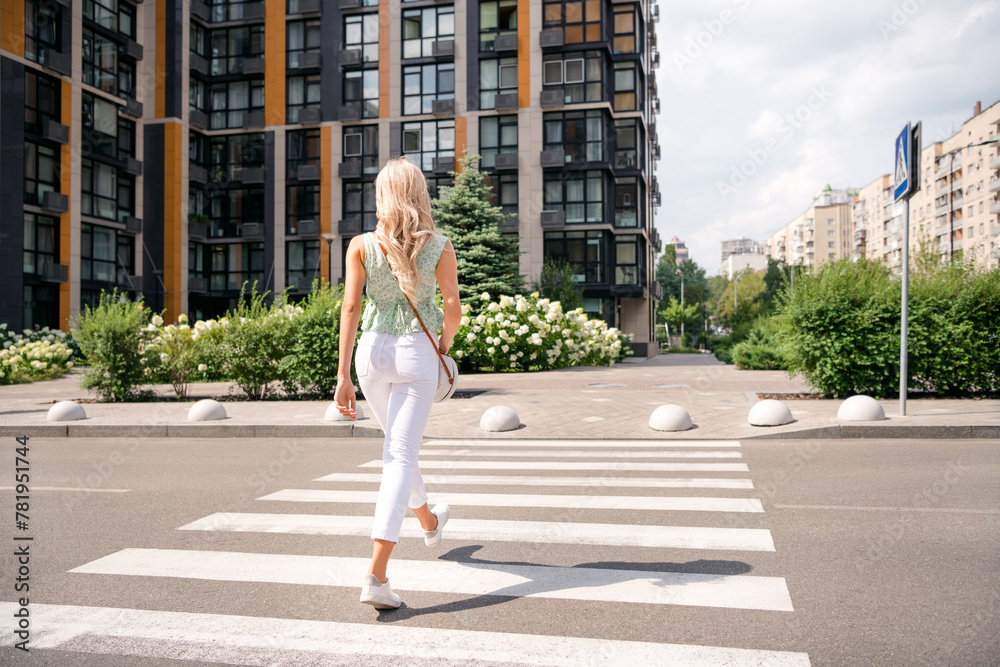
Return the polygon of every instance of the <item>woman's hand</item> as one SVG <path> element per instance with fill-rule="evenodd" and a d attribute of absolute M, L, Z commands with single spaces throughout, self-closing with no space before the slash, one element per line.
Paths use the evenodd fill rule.
<path fill-rule="evenodd" d="M 356 393 L 352 382 L 348 379 L 338 378 L 338 381 L 335 392 L 335 404 L 339 412 L 343 415 L 355 420 L 357 419 L 357 414 Z"/>

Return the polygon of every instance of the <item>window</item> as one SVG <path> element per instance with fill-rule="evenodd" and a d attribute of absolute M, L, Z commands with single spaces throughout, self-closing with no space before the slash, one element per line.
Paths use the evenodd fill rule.
<path fill-rule="evenodd" d="M 494 206 L 500 206 L 504 213 L 509 215 L 518 213 L 518 176 L 515 172 L 510 174 L 487 174 L 486 181 L 492 189 L 493 193 L 488 202 Z"/>
<path fill-rule="evenodd" d="M 573 281 L 581 283 L 601 283 L 606 282 L 603 257 L 604 233 L 599 231 L 572 231 L 568 232 L 545 232 L 543 242 L 545 259 L 560 258 L 569 264 L 573 271 Z"/>
<path fill-rule="evenodd" d="M 640 267 L 638 250 L 639 246 L 638 237 L 633 235 L 615 237 L 615 285 L 639 285 L 639 271 Z"/>
<path fill-rule="evenodd" d="M 835 246 L 835 242 L 831 241 L 829 242 L 828 243 L 828 248 L 834 248 Z"/>
<path fill-rule="evenodd" d="M 101 155 L 109 157 L 117 157 L 118 149 L 118 119 L 117 106 L 103 98 L 84 93 L 81 99 L 83 136 L 82 147 L 83 155 Z"/>
<path fill-rule="evenodd" d="M 638 169 L 640 165 L 639 141 L 638 140 L 639 133 L 638 124 L 636 119 L 615 120 L 615 154 L 614 163 L 616 169 Z"/>
<path fill-rule="evenodd" d="M 307 106 L 318 105 L 320 101 L 320 74 L 312 74 L 307 76 L 288 77 L 287 117 L 286 122 L 290 124 L 298 123 L 300 110 Z"/>
<path fill-rule="evenodd" d="M 126 3 L 121 3 L 119 9 L 119 25 L 118 29 L 120 34 L 131 39 L 135 40 L 136 36 L 136 11 L 135 7 Z"/>
<path fill-rule="evenodd" d="M 213 30 L 210 34 L 210 53 L 204 54 L 210 61 L 210 71 L 211 75 L 242 74 L 245 60 L 262 56 L 264 52 L 264 25 Z"/>
<path fill-rule="evenodd" d="M 362 62 L 374 62 L 378 60 L 379 37 L 379 23 L 378 14 L 360 14 L 345 16 L 344 21 L 345 49 L 350 50 L 360 50 Z"/>
<path fill-rule="evenodd" d="M 622 227 L 637 227 L 639 223 L 639 199 L 640 186 L 636 177 L 615 178 L 615 225 Z"/>
<path fill-rule="evenodd" d="M 517 35 L 517 0 L 484 0 L 479 4 L 480 18 L 480 51 L 493 51 L 496 37 L 502 35 Z"/>
<path fill-rule="evenodd" d="M 298 180 L 298 168 L 303 165 L 320 166 L 320 149 L 321 133 L 319 129 L 291 131 L 287 132 L 287 179 Z"/>
<path fill-rule="evenodd" d="M 51 191 L 60 192 L 59 182 L 60 168 L 56 149 L 26 141 L 24 158 L 25 166 L 24 203 L 34 205 L 41 205 L 46 193 Z"/>
<path fill-rule="evenodd" d="M 244 114 L 256 110 L 263 111 L 264 93 L 264 80 L 254 80 L 215 84 L 211 85 L 211 102 L 210 129 L 242 128 L 244 124 Z"/>
<path fill-rule="evenodd" d="M 134 252 L 132 239 L 126 236 L 117 234 L 116 230 L 98 225 L 83 223 L 81 227 L 81 281 L 89 281 L 109 283 L 120 285 L 125 285 L 125 276 L 134 274 Z"/>
<path fill-rule="evenodd" d="M 210 145 L 209 164 L 212 182 L 225 184 L 242 182 L 243 169 L 264 167 L 264 133 L 254 133 L 252 134 L 210 137 Z"/>
<path fill-rule="evenodd" d="M 344 73 L 344 103 L 360 105 L 362 118 L 377 118 L 379 113 L 379 93 L 378 72 L 377 68 L 362 70 L 348 71 Z"/>
<path fill-rule="evenodd" d="M 637 53 L 637 48 L 636 35 L 638 34 L 635 11 L 632 6 L 622 8 L 616 7 L 614 15 L 614 27 L 613 50 L 614 54 L 620 54 Z"/>
<path fill-rule="evenodd" d="M 305 278 L 311 280 L 318 275 L 320 260 L 320 240 L 304 240 L 302 241 L 290 241 L 286 243 L 286 285 L 295 288 L 297 278 Z"/>
<path fill-rule="evenodd" d="M 118 95 L 134 99 L 136 98 L 136 66 L 134 63 L 119 59 L 118 78 Z"/>
<path fill-rule="evenodd" d="M 209 165 L 209 141 L 207 137 L 192 129 L 189 133 L 189 160 L 191 164 L 207 168 Z"/>
<path fill-rule="evenodd" d="M 289 187 L 287 192 L 286 205 L 286 233 L 290 235 L 297 235 L 300 221 L 307 220 L 318 221 L 320 212 L 320 185 L 299 185 Z"/>
<path fill-rule="evenodd" d="M 544 124 L 544 148 L 547 150 L 560 148 L 564 150 L 566 164 L 580 164 L 588 162 L 598 162 L 604 160 L 604 122 L 603 113 L 599 110 L 547 113 L 543 114 Z"/>
<path fill-rule="evenodd" d="M 58 252 L 57 245 L 58 233 L 58 223 L 57 219 L 28 212 L 24 212 L 23 267 L 23 273 L 29 275 L 42 275 L 45 265 L 49 263 L 56 264 Z"/>
<path fill-rule="evenodd" d="M 583 223 L 595 223 L 603 221 L 603 180 L 601 171 L 555 172 L 550 171 L 545 173 L 544 202 L 545 210 L 561 210 L 565 212 L 565 220 L 566 224 Z"/>
<path fill-rule="evenodd" d="M 109 30 L 117 32 L 118 28 L 118 9 L 116 0 L 84 0 L 83 5 L 83 16 L 100 26 Z"/>
<path fill-rule="evenodd" d="M 244 15 L 246 6 L 258 0 L 207 0 L 206 4 L 210 6 L 210 22 L 217 23 L 231 21 L 239 21 L 244 20 Z"/>
<path fill-rule="evenodd" d="M 638 109 L 639 100 L 638 91 L 640 87 L 637 83 L 638 76 L 635 63 L 615 63 L 614 70 L 614 111 L 633 111 Z"/>
<path fill-rule="evenodd" d="M 374 231 L 377 223 L 375 201 L 375 182 L 345 182 L 343 188 L 344 197 L 343 214 L 344 220 L 353 221 L 362 221 L 362 232 Z"/>
<path fill-rule="evenodd" d="M 264 243 L 233 243 L 232 244 L 212 245 L 208 247 L 209 261 L 208 281 L 210 291 L 239 291 L 246 282 L 250 288 L 256 280 L 258 292 L 262 289 L 264 281 Z"/>
<path fill-rule="evenodd" d="M 601 0 L 547 0 L 544 5 L 544 28 L 553 28 L 562 27 L 564 31 L 564 42 L 568 44 L 601 41 Z"/>
<path fill-rule="evenodd" d="M 832 237 L 836 234 L 835 230 L 828 230 L 828 236 Z"/>
<path fill-rule="evenodd" d="M 61 123 L 61 87 L 59 81 L 26 68 L 25 73 L 25 131 L 32 134 L 41 135 L 44 131 L 46 120 L 50 119 Z"/>
<path fill-rule="evenodd" d="M 206 84 L 194 76 L 189 76 L 189 109 L 200 111 L 204 113 L 208 112 L 206 101 Z"/>
<path fill-rule="evenodd" d="M 433 45 L 435 41 L 454 38 L 454 6 L 439 6 L 404 10 L 403 17 L 403 58 L 433 57 Z"/>
<path fill-rule="evenodd" d="M 209 214 L 210 218 L 209 231 L 209 237 L 235 237 L 240 236 L 243 224 L 247 222 L 264 223 L 264 188 L 247 188 L 245 189 L 233 189 L 219 193 L 210 198 Z"/>
<path fill-rule="evenodd" d="M 494 168 L 497 153 L 518 153 L 518 116 L 512 115 L 488 116 L 480 118 L 480 132 L 479 136 L 481 163 L 482 168 Z"/>
<path fill-rule="evenodd" d="M 454 63 L 441 63 L 412 66 L 403 67 L 403 115 L 427 114 L 432 113 L 433 101 L 437 99 L 454 99 L 455 83 Z"/>
<path fill-rule="evenodd" d="M 41 326 L 48 326 L 54 329 L 58 329 L 60 320 L 59 311 L 59 300 L 57 287 L 49 285 L 40 285 L 24 284 L 22 294 L 22 321 L 26 329 L 34 324 Z"/>
<path fill-rule="evenodd" d="M 85 158 L 81 163 L 81 214 L 111 220 L 118 221 L 118 194 L 117 190 L 118 180 L 117 170 L 111 166 Z"/>
<path fill-rule="evenodd" d="M 366 125 L 364 126 L 353 126 L 345 127 L 343 133 L 343 148 L 342 161 L 346 163 L 351 162 L 361 162 L 363 174 L 377 174 L 379 169 L 378 154 L 378 125 Z"/>
<path fill-rule="evenodd" d="M 599 51 L 589 51 L 583 54 L 548 54 L 543 57 L 543 86 L 563 86 L 566 104 L 603 101 L 602 82 L 603 60 Z"/>
<path fill-rule="evenodd" d="M 118 160 L 125 160 L 128 158 L 135 158 L 136 154 L 135 137 L 135 122 L 124 118 L 118 118 Z"/>
<path fill-rule="evenodd" d="M 440 121 L 406 122 L 402 124 L 402 144 L 403 154 L 426 172 L 433 172 L 433 160 L 438 157 L 455 157 L 455 120 L 442 120 Z"/>
<path fill-rule="evenodd" d="M 517 68 L 517 57 L 480 60 L 480 109 L 495 109 L 495 98 L 497 94 L 516 92 L 518 83 Z"/>
<path fill-rule="evenodd" d="M 24 4 L 25 8 L 25 39 L 24 46 L 26 59 L 44 65 L 49 63 L 49 51 L 59 52 L 61 15 L 59 3 L 53 2 L 39 2 L 35 0 L 26 0 Z"/>
<path fill-rule="evenodd" d="M 117 45 L 108 39 L 88 29 L 83 30 L 83 82 L 112 94 L 116 94 L 118 72 L 117 63 Z"/>
<path fill-rule="evenodd" d="M 286 51 L 288 68 L 296 70 L 299 66 L 299 59 L 302 54 L 309 52 L 317 52 L 320 48 L 321 35 L 319 18 L 310 20 L 287 23 L 287 36 Z"/>

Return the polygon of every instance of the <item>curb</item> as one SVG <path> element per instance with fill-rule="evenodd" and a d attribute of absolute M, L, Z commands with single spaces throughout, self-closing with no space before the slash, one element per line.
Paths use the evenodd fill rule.
<path fill-rule="evenodd" d="M 197 423 L 133 425 L 107 424 L 109 425 L 68 423 L 55 424 L 15 425 L 0 425 L 0 436 L 61 437 L 84 438 L 88 437 L 179 438 L 265 438 L 288 437 L 315 438 L 383 438 L 384 434 L 379 427 L 343 422 L 328 424 L 221 424 Z M 616 440 L 659 441 L 668 444 L 674 439 L 713 441 L 723 439 L 748 440 L 812 439 L 990 439 L 1000 441 L 1000 424 L 946 425 L 942 424 L 884 425 L 868 424 L 836 424 L 820 427 L 727 437 L 711 436 L 675 438 L 655 438 L 651 437 L 615 438 Z M 469 439 L 465 436 L 424 434 L 426 439 Z M 566 438 L 533 437 L 532 440 L 558 440 Z M 612 438 L 595 438 L 577 437 L 582 440 L 607 440 Z M 506 438 L 484 435 L 483 440 Z"/>

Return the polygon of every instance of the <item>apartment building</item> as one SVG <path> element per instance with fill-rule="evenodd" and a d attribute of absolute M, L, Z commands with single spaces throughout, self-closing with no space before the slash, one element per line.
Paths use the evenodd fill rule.
<path fill-rule="evenodd" d="M 858 192 L 850 188 L 835 190 L 828 185 L 815 196 L 812 205 L 805 211 L 770 237 L 764 244 L 768 256 L 787 265 L 819 265 L 851 256 L 851 214 Z"/>
<path fill-rule="evenodd" d="M 960 131 L 948 138 L 924 146 L 920 158 L 920 188 L 910 199 L 909 245 L 911 255 L 926 249 L 945 261 L 960 254 L 983 267 L 996 267 L 1000 262 L 1000 112 L 999 102 L 984 110 L 977 102 L 973 117 L 964 123 Z M 861 189 L 853 215 L 855 255 L 880 260 L 893 267 L 900 266 L 902 254 L 902 203 L 892 203 L 891 175 L 885 174 Z M 881 207 L 881 218 L 876 214 Z"/>
<path fill-rule="evenodd" d="M 759 242 L 749 238 L 741 237 L 742 238 L 724 240 L 720 242 L 720 264 L 724 273 L 732 267 L 727 268 L 727 258 L 731 255 L 735 254 L 746 255 L 764 255 L 764 246 Z"/>
<path fill-rule="evenodd" d="M 660 156 L 655 119 L 660 105 L 655 78 L 658 7 L 649 0 L 417 0 L 395 4 L 375 0 L 195 1 L 167 0 L 0 0 L 3 112 L 0 208 L 0 319 L 16 329 L 37 324 L 67 328 L 66 320 L 114 286 L 166 313 L 164 318 L 217 316 L 234 305 L 244 281 L 256 281 L 258 290 L 304 297 L 314 277 L 342 280 L 344 252 L 351 238 L 375 227 L 374 179 L 382 163 L 401 154 L 422 167 L 434 196 L 446 184 L 463 153 L 480 154 L 498 204 L 513 216 L 503 231 L 519 239 L 522 274 L 537 278 L 546 257 L 563 256 L 576 271 L 588 311 L 633 334 L 637 354 L 654 351 L 655 255 L 661 244 L 652 222 L 660 197 L 653 166 Z"/>

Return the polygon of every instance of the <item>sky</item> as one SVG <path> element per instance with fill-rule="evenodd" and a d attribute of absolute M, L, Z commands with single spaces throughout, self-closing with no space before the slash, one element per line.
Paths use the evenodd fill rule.
<path fill-rule="evenodd" d="M 952 136 L 971 115 L 978 100 L 984 109 L 1000 100 L 1000 0 L 839 0 L 835 2 L 776 0 L 659 0 L 661 20 L 656 26 L 661 65 L 656 72 L 661 109 L 656 126 L 663 155 L 656 170 L 663 199 L 654 221 L 664 243 L 676 236 L 688 245 L 691 258 L 713 276 L 720 272 L 720 241 L 746 236 L 762 242 L 809 207 L 815 194 L 825 186 L 859 188 L 892 171 L 894 139 L 908 122 L 922 121 L 923 146 Z"/>

